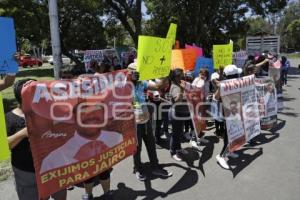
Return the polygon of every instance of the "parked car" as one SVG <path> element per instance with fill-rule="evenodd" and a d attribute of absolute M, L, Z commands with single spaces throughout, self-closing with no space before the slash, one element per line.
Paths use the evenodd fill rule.
<path fill-rule="evenodd" d="M 67 65 L 65 64 L 71 64 L 71 59 L 63 55 L 62 56 L 62 60 L 63 64 Z M 49 60 L 48 61 L 52 66 L 54 64 L 53 57 L 54 56 L 50 56 Z"/>
<path fill-rule="evenodd" d="M 40 66 L 44 65 L 43 64 L 42 60 L 41 60 L 37 58 L 35 58 L 29 55 L 24 55 L 26 56 L 20 56 L 19 61 L 20 66 L 24 67 L 25 68 L 29 66 L 32 67 L 35 65 Z"/>

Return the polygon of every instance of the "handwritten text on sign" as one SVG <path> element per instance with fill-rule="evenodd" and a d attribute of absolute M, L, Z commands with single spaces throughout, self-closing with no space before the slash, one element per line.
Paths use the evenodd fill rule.
<path fill-rule="evenodd" d="M 169 74 L 171 63 L 171 52 L 172 44 L 171 40 L 163 38 L 154 37 L 146 36 L 139 36 L 138 55 L 138 63 L 137 70 L 140 74 L 140 80 L 147 80 L 164 77 L 168 76 Z"/>
<path fill-rule="evenodd" d="M 233 44 L 227 44 L 225 45 L 213 45 L 213 54 L 214 68 L 217 69 L 221 66 L 225 67 L 227 65 L 232 64 L 233 46 Z"/>

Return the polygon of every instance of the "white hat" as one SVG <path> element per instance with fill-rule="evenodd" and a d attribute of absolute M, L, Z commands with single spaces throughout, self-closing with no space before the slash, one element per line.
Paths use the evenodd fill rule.
<path fill-rule="evenodd" d="M 242 73 L 242 69 L 237 67 L 236 65 L 228 65 L 224 68 L 224 72 L 226 76 L 238 74 L 241 74 Z"/>
<path fill-rule="evenodd" d="M 220 78 L 220 75 L 216 72 L 214 72 L 211 76 L 211 80 L 215 80 Z"/>
<path fill-rule="evenodd" d="M 134 59 L 134 62 L 128 65 L 128 69 L 132 70 L 136 70 L 137 66 L 137 59 Z"/>

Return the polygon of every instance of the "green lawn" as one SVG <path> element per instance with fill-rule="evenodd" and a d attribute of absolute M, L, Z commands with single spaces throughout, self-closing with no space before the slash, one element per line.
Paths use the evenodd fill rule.
<path fill-rule="evenodd" d="M 41 67 L 27 68 L 20 68 L 20 70 L 17 75 L 16 80 L 25 79 L 30 78 L 38 80 L 50 80 L 54 79 L 53 76 L 53 66 L 51 66 L 47 64 Z M 9 88 L 1 92 L 3 96 L 4 108 L 5 112 L 8 112 L 17 106 L 17 102 L 15 100 L 12 87 Z"/>
<path fill-rule="evenodd" d="M 41 67 L 27 68 L 20 68 L 20 70 L 17 75 L 16 80 L 30 78 L 38 80 L 53 80 L 53 66 L 47 65 L 45 65 Z M 4 108 L 5 112 L 8 112 L 13 109 L 17 106 L 17 103 L 14 97 L 13 90 L 12 86 L 9 88 L 1 92 L 3 96 Z M 6 179 L 12 175 L 12 171 L 11 167 L 10 160 L 0 162 L 0 181 L 6 180 Z"/>
<path fill-rule="evenodd" d="M 285 54 L 285 56 L 289 59 L 291 59 L 300 58 L 300 53 L 293 53 L 291 54 Z"/>

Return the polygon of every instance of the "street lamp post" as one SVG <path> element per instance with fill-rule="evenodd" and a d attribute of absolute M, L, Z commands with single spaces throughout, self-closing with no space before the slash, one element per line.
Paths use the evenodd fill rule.
<path fill-rule="evenodd" d="M 54 66 L 54 76 L 57 81 L 59 78 L 60 71 L 62 64 L 61 48 L 60 41 L 60 35 L 58 19 L 57 2 L 57 0 L 49 0 L 49 13 L 50 25 L 51 39 L 52 47 L 52 51 Z"/>

